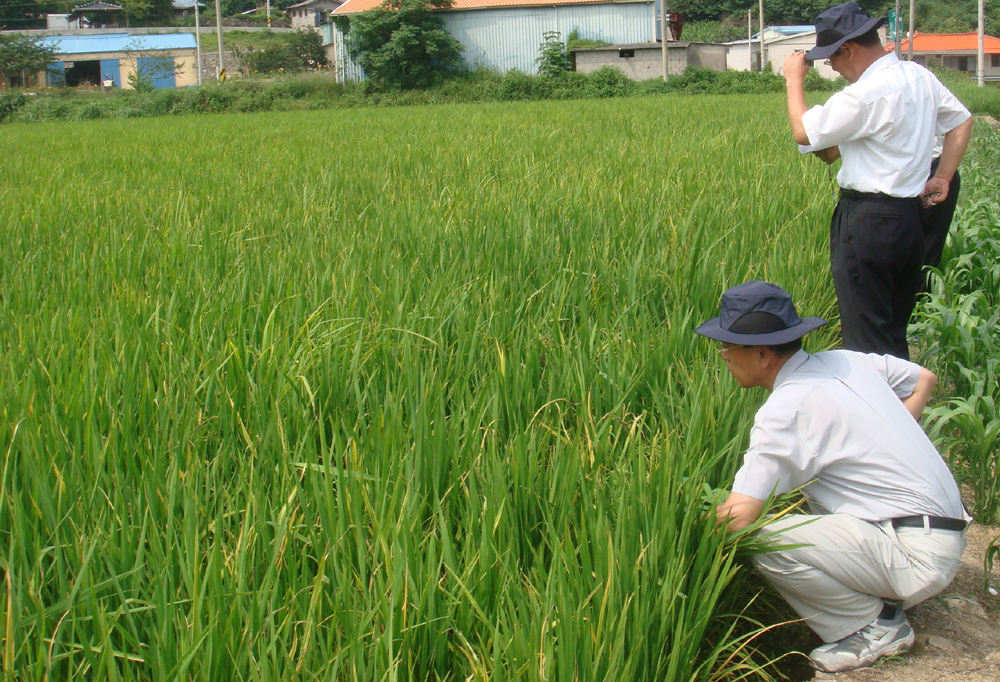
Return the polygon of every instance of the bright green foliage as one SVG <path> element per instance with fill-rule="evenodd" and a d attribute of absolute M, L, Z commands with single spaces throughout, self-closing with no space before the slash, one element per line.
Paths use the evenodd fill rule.
<path fill-rule="evenodd" d="M 348 38 L 352 59 L 363 68 L 368 79 L 377 87 L 407 89 L 428 87 L 440 81 L 443 76 L 460 68 L 462 47 L 445 29 L 440 11 L 452 6 L 452 0 L 387 0 L 381 6 L 350 17 Z"/>
<path fill-rule="evenodd" d="M 741 24 L 729 24 L 717 21 L 693 21 L 684 23 L 682 30 L 682 38 L 686 41 L 696 42 L 723 43 L 747 38 L 747 29 L 745 21 Z"/>
<path fill-rule="evenodd" d="M 539 45 L 539 56 L 535 62 L 541 75 L 548 76 L 559 76 L 569 71 L 571 67 L 569 56 L 561 38 L 561 33 L 557 31 L 548 31 L 543 34 L 544 41 Z"/>
<path fill-rule="evenodd" d="M 612 43 L 606 41 L 586 38 L 581 37 L 578 30 L 574 29 L 568 35 L 565 48 L 569 51 L 575 48 L 599 47 L 604 46 L 610 46 Z"/>
<path fill-rule="evenodd" d="M 740 663 L 733 626 L 752 594 L 736 549 L 715 526 L 705 489 L 729 486 L 763 392 L 739 390 L 695 325 L 715 313 L 724 288 L 754 276 L 792 288 L 803 314 L 836 318 L 824 231 L 830 204 L 825 170 L 788 141 L 783 94 L 751 100 L 741 97 L 668 98 L 355 110 L 348 128 L 328 112 L 3 126 L 0 144 L 20 151 L 4 159 L 5 182 L 24 189 L 1 202 L 0 389 L 0 621 L 4 626 L 3 673 L 28 679 L 217 680 L 633 680 L 700 682 Z M 810 349 L 833 343 L 836 325 L 809 336 Z"/>
<path fill-rule="evenodd" d="M 950 455 L 952 467 L 973 492 L 972 514 L 982 523 L 997 523 L 1000 519 L 1000 415 L 997 408 L 1000 397 L 1000 201 L 1000 174 L 1000 134 L 984 123 L 976 129 L 977 143 L 961 169 L 963 206 L 955 220 L 940 271 L 934 279 L 935 293 L 920 306 L 914 330 L 925 344 L 925 354 L 954 397 L 927 412 L 939 447 Z"/>
<path fill-rule="evenodd" d="M 748 9 L 752 9 L 754 18 L 754 31 L 757 31 L 757 20 L 758 4 L 755 0 L 674 0 L 668 4 L 670 11 L 684 14 L 685 18 L 694 21 L 716 21 L 726 18 L 731 18 L 730 23 L 744 26 L 744 32 L 740 37 L 745 38 L 746 13 Z M 769 0 L 764 7 L 766 25 L 795 24 L 811 24 L 817 14 L 837 3 L 829 0 Z M 858 4 L 871 16 L 886 16 L 881 12 L 886 3 L 881 0 L 858 0 Z M 685 41 L 691 39 L 686 35 L 687 29 L 685 25 L 684 32 Z"/>
<path fill-rule="evenodd" d="M 17 34 L 0 34 L 0 75 L 9 80 L 20 79 L 22 73 L 28 74 L 45 70 L 54 60 L 56 53 L 56 49 L 43 43 L 36 37 Z"/>

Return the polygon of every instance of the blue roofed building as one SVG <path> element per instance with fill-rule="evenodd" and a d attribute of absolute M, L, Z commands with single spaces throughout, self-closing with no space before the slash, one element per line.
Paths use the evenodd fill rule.
<path fill-rule="evenodd" d="M 71 86 L 104 85 L 131 90 L 134 77 L 148 78 L 156 89 L 197 85 L 196 45 L 194 33 L 131 35 L 125 33 L 107 33 L 91 35 L 61 35 L 44 37 L 40 40 L 56 49 L 57 59 L 42 77 L 48 86 Z"/>

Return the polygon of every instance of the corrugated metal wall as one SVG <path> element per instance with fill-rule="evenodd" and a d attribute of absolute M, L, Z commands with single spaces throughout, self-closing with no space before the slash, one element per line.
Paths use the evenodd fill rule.
<path fill-rule="evenodd" d="M 655 25 L 653 2 L 640 2 L 517 8 L 503 8 L 444 12 L 445 27 L 465 48 L 464 59 L 471 68 L 485 68 L 501 73 L 516 69 L 530 74 L 537 73 L 536 61 L 545 31 L 559 31 L 564 41 L 572 31 L 576 30 L 580 38 L 618 43 L 636 43 L 654 40 Z M 338 73 L 346 80 L 360 80 L 364 77 L 361 69 L 351 61 L 343 46 L 344 42 L 338 32 L 336 40 Z"/>

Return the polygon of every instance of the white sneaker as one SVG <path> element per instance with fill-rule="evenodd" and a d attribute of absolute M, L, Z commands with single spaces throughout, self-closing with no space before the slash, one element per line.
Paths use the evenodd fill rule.
<path fill-rule="evenodd" d="M 915 641 L 915 636 L 902 609 L 897 608 L 895 617 L 891 620 L 879 618 L 853 634 L 841 640 L 821 646 L 812 651 L 809 657 L 812 665 L 819 670 L 834 673 L 869 666 L 881 657 L 890 656 L 910 649 Z"/>

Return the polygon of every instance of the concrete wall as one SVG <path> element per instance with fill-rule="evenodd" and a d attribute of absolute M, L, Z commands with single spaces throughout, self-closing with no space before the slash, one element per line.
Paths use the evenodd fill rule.
<path fill-rule="evenodd" d="M 704 43 L 689 43 L 688 50 L 688 61 L 689 65 L 703 68 L 707 68 L 719 71 L 723 71 L 727 70 L 727 51 L 725 46 L 720 44 Z"/>
<path fill-rule="evenodd" d="M 582 73 L 591 73 L 605 66 L 612 66 L 618 68 L 628 77 L 637 81 L 663 77 L 662 52 L 660 45 L 650 44 L 646 46 L 627 46 L 594 48 L 574 50 L 575 70 Z M 668 75 L 681 75 L 689 65 L 715 69 L 721 71 L 726 69 L 726 46 L 701 43 L 687 43 L 681 42 L 668 43 Z"/>
<path fill-rule="evenodd" d="M 747 42 L 727 45 L 727 70 L 746 71 L 751 70 L 751 55 L 748 53 L 752 51 L 753 67 L 754 71 L 759 70 L 759 58 L 760 46 L 759 42 L 755 41 L 748 46 Z"/>

